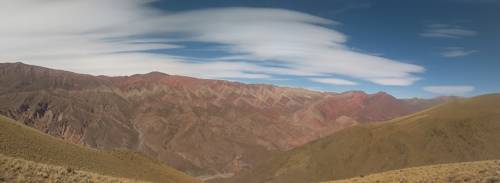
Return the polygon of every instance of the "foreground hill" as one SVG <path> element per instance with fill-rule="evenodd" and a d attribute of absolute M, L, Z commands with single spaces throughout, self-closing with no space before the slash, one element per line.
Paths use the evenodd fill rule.
<path fill-rule="evenodd" d="M 70 182 L 74 183 L 83 182 L 87 183 L 90 182 L 124 183 L 147 183 L 147 182 L 136 180 L 106 176 L 84 171 L 77 171 L 70 168 L 33 162 L 17 158 L 8 157 L 0 154 L 0 182 L 48 182 Z"/>
<path fill-rule="evenodd" d="M 377 124 L 360 125 L 340 131 L 330 136 L 276 156 L 271 160 L 262 164 L 252 171 L 232 180 L 239 183 L 268 182 L 285 182 L 289 183 L 312 182 L 341 179 L 390 170 L 399 169 L 408 167 L 447 163 L 496 159 L 500 159 L 500 94 L 492 94 L 472 98 L 452 101 L 412 115 Z"/>
<path fill-rule="evenodd" d="M 242 170 L 251 168 L 259 161 L 278 152 L 288 150 L 333 133 L 341 129 L 358 124 L 391 119 L 418 111 L 447 99 L 425 100 L 414 99 L 408 100 L 399 100 L 385 93 L 368 94 L 361 92 L 331 93 L 264 85 L 252 85 L 216 80 L 208 80 L 154 73 L 121 77 L 91 76 L 27 65 L 20 63 L 2 63 L 0 67 L 0 113 L 54 136 L 76 143 L 98 148 L 124 148 L 139 151 L 193 175 L 206 175 L 206 179 L 219 176 L 227 177 Z"/>
<path fill-rule="evenodd" d="M 322 183 L 363 183 L 386 182 L 415 182 L 426 183 L 430 182 L 435 183 L 464 182 L 468 182 L 493 183 L 500 182 L 500 160 L 491 161 L 483 161 L 462 163 L 444 164 L 426 166 L 404 169 L 396 170 L 360 177 L 343 180 L 324 182 Z"/>
<path fill-rule="evenodd" d="M 4 181 L 10 182 L 11 178 L 19 179 L 39 179 L 41 174 L 48 173 L 43 176 L 48 179 L 39 182 L 48 182 L 49 178 L 57 178 L 67 180 L 74 178 L 78 175 L 87 176 L 89 180 L 102 178 L 110 181 L 121 180 L 118 178 L 114 178 L 88 173 L 91 172 L 102 175 L 155 182 L 176 183 L 195 183 L 199 181 L 149 158 L 138 154 L 126 151 L 107 151 L 90 149 L 64 141 L 42 133 L 38 131 L 17 123 L 0 115 L 0 148 L 2 173 Z M 40 169 L 39 175 L 33 175 L 35 169 Z M 31 182 L 27 180 L 19 180 L 19 182 Z M 57 172 L 60 170 L 68 171 L 69 168 L 69 172 Z M 73 170 L 82 170 L 78 172 L 73 172 Z M 14 157 L 19 159 L 8 158 Z"/>

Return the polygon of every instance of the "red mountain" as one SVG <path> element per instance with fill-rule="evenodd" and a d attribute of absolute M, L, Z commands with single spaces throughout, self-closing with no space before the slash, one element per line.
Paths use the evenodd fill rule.
<path fill-rule="evenodd" d="M 94 76 L 50 69 L 18 63 L 2 63 L 0 67 L 0 114 L 13 118 L 51 135 L 76 143 L 99 148 L 125 148 L 139 151 L 193 175 L 211 175 L 230 176 L 244 169 L 253 167 L 257 161 L 276 152 L 290 149 L 356 124 L 386 120 L 416 112 L 447 99 L 423 100 L 419 99 L 401 100 L 385 93 L 368 94 L 357 91 L 341 93 L 321 92 L 259 84 L 246 84 L 217 80 L 209 80 L 163 74 L 158 72 L 120 77 Z"/>

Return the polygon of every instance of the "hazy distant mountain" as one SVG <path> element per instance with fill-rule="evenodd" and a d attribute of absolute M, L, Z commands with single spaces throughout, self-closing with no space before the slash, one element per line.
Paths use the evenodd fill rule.
<path fill-rule="evenodd" d="M 139 151 L 193 175 L 208 175 L 206 178 L 231 175 L 252 167 L 259 161 L 279 152 L 292 149 L 345 128 L 361 123 L 384 121 L 419 111 L 448 99 L 441 98 L 430 100 L 413 99 L 401 100 L 385 93 L 368 94 L 356 91 L 342 93 L 318 92 L 294 88 L 278 87 L 270 85 L 246 84 L 217 80 L 209 80 L 163 74 L 158 72 L 122 77 L 92 76 L 28 65 L 20 63 L 2 63 L 0 67 L 0 114 L 13 118 L 51 135 L 76 143 L 99 148 L 125 148 Z"/>
<path fill-rule="evenodd" d="M 382 123 L 360 125 L 340 131 L 332 135 L 295 149 L 275 156 L 272 160 L 267 161 L 250 171 L 235 179 L 234 182 L 243 183 L 247 182 L 252 183 L 258 182 L 265 183 L 285 182 L 292 183 L 313 182 L 348 178 L 372 173 L 409 167 L 445 163 L 500 159 L 500 94 L 492 94 L 466 99 L 457 99 L 421 112 Z M 481 177 L 486 178 L 487 176 L 477 175 Z"/>

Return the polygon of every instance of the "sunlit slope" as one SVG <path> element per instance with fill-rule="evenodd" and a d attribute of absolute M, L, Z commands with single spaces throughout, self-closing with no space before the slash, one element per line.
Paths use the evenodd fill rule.
<path fill-rule="evenodd" d="M 109 176 L 156 182 L 189 183 L 198 181 L 174 169 L 165 166 L 151 159 L 136 153 L 125 151 L 108 151 L 96 150 L 72 144 L 37 131 L 28 127 L 19 124 L 7 118 L 0 116 L 0 154 L 35 162 L 71 168 L 77 170 L 81 170 Z"/>
<path fill-rule="evenodd" d="M 355 127 L 343 130 L 335 134 L 277 156 L 242 176 L 236 178 L 233 182 L 305 182 L 341 179 L 401 168 L 435 164 L 495 159 L 500 159 L 500 94 L 491 94 L 468 99 L 455 100 L 439 106 L 408 116 L 382 123 L 366 125 L 359 125 Z"/>
<path fill-rule="evenodd" d="M 77 170 L 77 171 L 70 168 L 33 162 L 24 160 L 24 159 L 8 157 L 0 154 L 0 182 L 70 182 L 74 183 L 83 182 L 87 183 L 90 182 L 122 183 L 149 183 L 147 182 L 130 179 L 105 176 L 89 172 Z"/>
<path fill-rule="evenodd" d="M 462 163 L 443 164 L 426 166 L 403 169 L 390 171 L 361 177 L 357 177 L 349 179 L 325 182 L 322 183 L 363 183 L 386 182 L 429 182 L 438 183 L 461 182 L 500 182 L 500 160 L 491 160 L 489 161 L 482 161 Z"/>

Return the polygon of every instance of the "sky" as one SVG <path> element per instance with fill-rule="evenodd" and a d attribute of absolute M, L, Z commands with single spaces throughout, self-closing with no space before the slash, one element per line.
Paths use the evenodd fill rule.
<path fill-rule="evenodd" d="M 472 96 L 500 91 L 500 0 L 429 0 L 409 1 L 387 0 L 214 0 L 206 1 L 184 0 L 1 0 L 0 5 L 0 62 L 18 62 L 95 75 L 128 75 L 158 71 L 170 74 L 212 79 L 220 79 L 250 83 L 261 83 L 323 91 L 339 92 L 361 90 L 370 93 L 384 91 L 401 98 L 420 97 L 426 98 L 445 95 Z"/>

